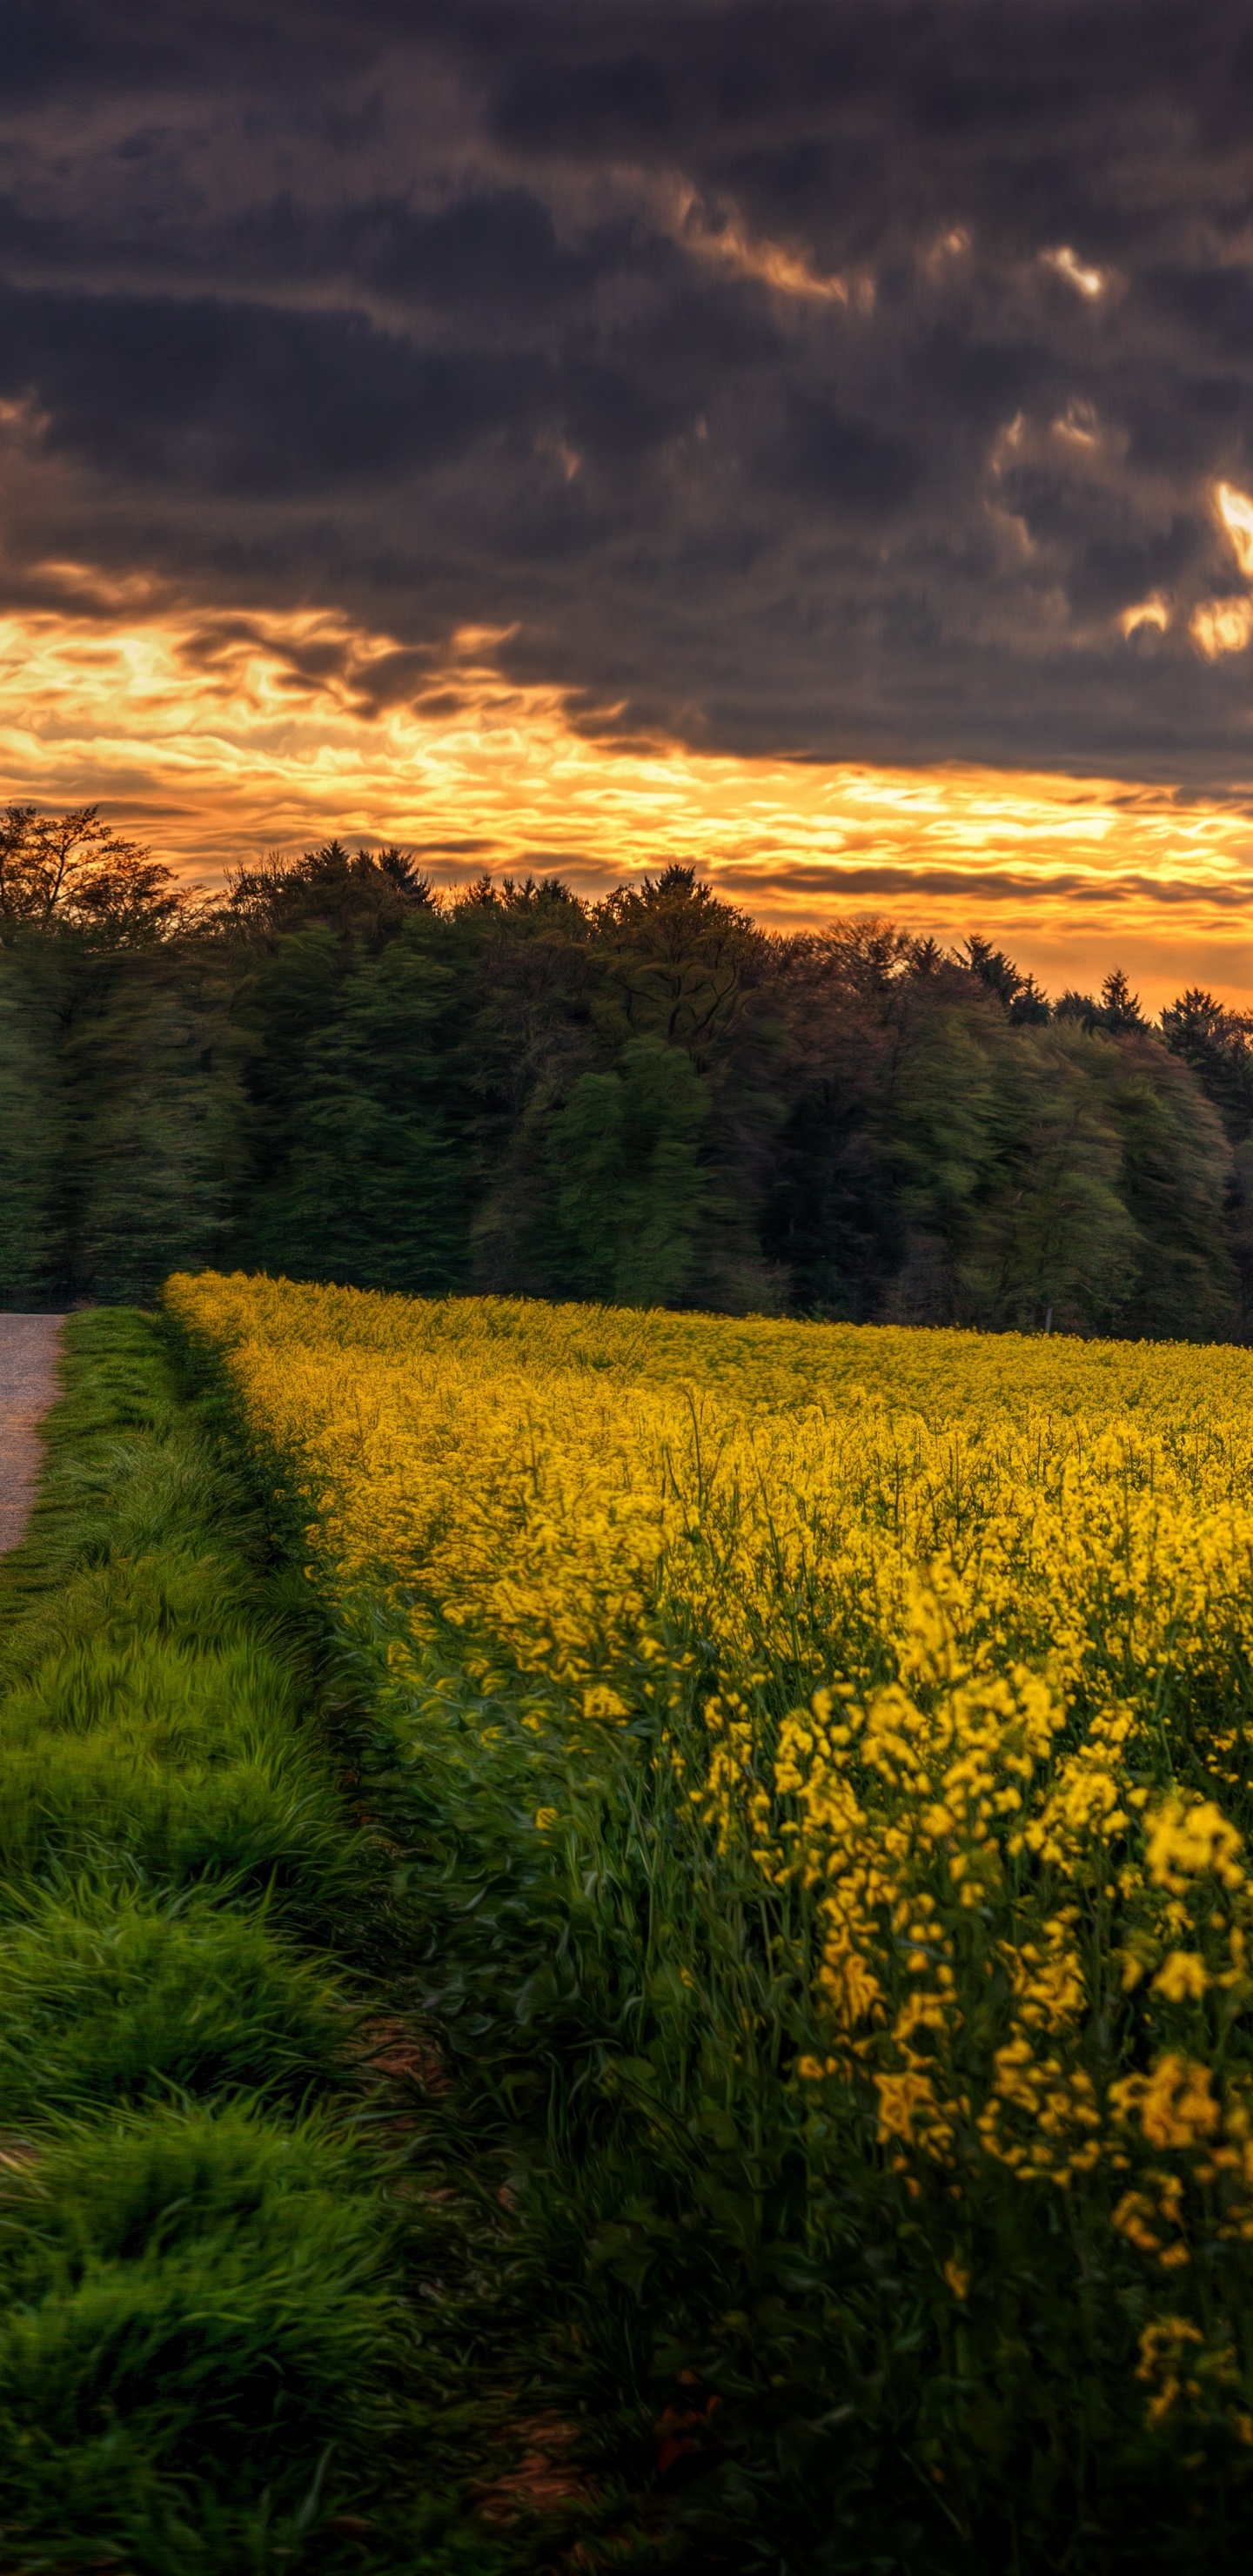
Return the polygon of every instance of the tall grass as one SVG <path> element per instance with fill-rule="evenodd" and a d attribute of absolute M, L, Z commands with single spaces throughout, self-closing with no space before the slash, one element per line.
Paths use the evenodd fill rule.
<path fill-rule="evenodd" d="M 27 1541 L 0 1565 L 0 2566 L 115 2566 L 137 2576 L 222 2576 L 307 2566 L 389 2568 L 496 2563 L 490 2533 L 465 2541 L 456 2491 L 458 2356 L 416 2333 L 417 2282 L 462 2260 L 445 2203 L 426 2199 L 417 2143 L 369 2073 L 367 2035 L 387 1943 L 386 1858 L 348 1811 L 318 1721 L 316 1677 L 250 1494 L 212 1425 L 179 1384 L 165 1329 L 154 1318 L 114 1311 L 70 1320 L 63 1397 L 49 1421 L 46 1470 Z"/>
<path fill-rule="evenodd" d="M 339 2091 L 353 2079 L 347 2046 L 360 2007 L 316 1957 L 303 1955 L 270 1919 L 270 1908 L 243 1908 L 129 1884 L 79 1880 L 5 1887 L 5 1917 L 0 1935 L 0 2128 L 31 2136 L 54 2116 L 180 2094 L 202 2098 L 240 2095 L 298 2106 L 313 2092 Z"/>
<path fill-rule="evenodd" d="M 77 2543 L 110 2541 L 158 2566 L 234 2564 L 222 2546 L 256 2560 L 269 2522 L 276 2524 L 269 2553 L 287 2546 L 334 2447 L 366 2449 L 380 2436 L 379 2358 L 396 2344 L 397 2311 L 379 2206 L 363 2185 L 354 2149 L 307 2119 L 282 2128 L 246 2107 L 220 2103 L 189 2109 L 161 2107 L 63 2130 L 9 2180 L 0 2225 L 0 2477 L 10 2529 L 26 2544 L 67 2530 Z M 219 2544 L 204 2549 L 205 2520 L 219 2523 Z"/>

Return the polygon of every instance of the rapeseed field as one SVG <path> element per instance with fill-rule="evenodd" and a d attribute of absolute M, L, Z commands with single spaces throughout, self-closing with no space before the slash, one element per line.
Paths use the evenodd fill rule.
<path fill-rule="evenodd" d="M 1253 1630 L 1253 1354 L 1230 1349 L 731 1320 L 485 1299 L 430 1302 L 207 1275 L 166 1292 L 183 1329 L 221 1355 L 252 1438 L 299 1501 L 309 1573 L 373 1681 L 380 1773 L 403 1848 L 397 1880 L 430 1928 L 428 1992 L 464 2062 L 492 2070 L 547 2252 L 556 2370 L 614 2385 L 627 2425 L 667 2405 L 690 2518 L 734 2565 L 1188 2567 L 1234 2543 L 1253 2499 L 1253 1894 L 1248 1851 Z"/>

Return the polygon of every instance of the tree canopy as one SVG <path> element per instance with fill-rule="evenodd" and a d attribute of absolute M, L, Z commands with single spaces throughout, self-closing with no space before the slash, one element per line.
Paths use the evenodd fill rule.
<path fill-rule="evenodd" d="M 175 1264 L 215 1260 L 422 1294 L 482 1290 L 837 1317 L 1208 1337 L 1243 1333 L 1253 1304 L 1253 1021 L 1190 988 L 1152 1026 L 1117 966 L 1094 995 L 1047 996 L 977 930 L 950 951 L 873 916 L 787 937 L 769 933 L 678 864 L 585 903 L 558 878 L 487 878 L 443 896 L 404 849 L 352 850 L 341 841 L 233 871 L 220 895 L 190 900 L 172 872 L 85 807 L 57 817 L 15 805 L 0 828 L 0 1296 L 11 1305 L 146 1293 Z"/>

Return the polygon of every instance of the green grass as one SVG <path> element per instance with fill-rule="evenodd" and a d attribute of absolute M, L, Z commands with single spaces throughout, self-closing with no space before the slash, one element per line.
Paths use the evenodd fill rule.
<path fill-rule="evenodd" d="M 63 1885 L 12 1889 L 0 1944 L 0 2129 L 30 2136 L 61 2115 L 182 2093 L 200 2098 L 241 2094 L 298 2107 L 314 2090 L 337 2091 L 352 2079 L 348 2045 L 360 2009 L 321 1964 L 279 1935 L 265 1912 L 84 1880 Z"/>
<path fill-rule="evenodd" d="M 299 1745 L 289 1747 L 244 1724 L 223 1744 L 169 1750 L 170 1727 L 160 1717 L 148 1728 L 137 1710 L 93 1727 L 84 1705 L 94 1694 L 87 1686 L 74 1702 L 76 1727 L 27 1734 L 32 1705 L 26 1695 L 16 1743 L 0 1721 L 0 1754 L 5 1784 L 0 1816 L 0 1877 L 16 1882 L 54 1870 L 168 1890 L 230 1883 L 238 1894 L 271 1898 L 273 1908 L 304 1934 L 328 1942 L 357 1933 L 351 1908 L 362 1896 L 361 1871 L 329 1785 L 313 1771 Z M 144 1682 L 159 1686 L 160 1672 L 149 1667 Z"/>
<path fill-rule="evenodd" d="M 172 2566 L 233 2563 L 203 2548 L 201 2534 L 218 2519 L 239 2550 L 256 2553 L 269 2520 L 275 2544 L 308 2500 L 328 2445 L 365 2449 L 378 2440 L 385 2407 L 384 2373 L 397 2344 L 397 2300 L 384 2210 L 363 2188 L 353 2146 L 307 2122 L 277 2128 L 246 2105 L 160 2107 L 82 2125 L 48 2143 L 28 2168 L 10 2177 L 0 2209 L 0 2487 L 6 2524 L 25 2541 L 64 2531 Z"/>
<path fill-rule="evenodd" d="M 465 2496 L 484 2455 L 467 2330 L 475 2225 L 396 2094 L 369 2071 L 363 2024 L 386 2008 L 391 1862 L 350 1810 L 325 1737 L 306 1598 L 273 1549 L 240 1466 L 156 1319 L 115 1309 L 70 1319 L 62 1395 L 49 1423 L 45 1471 L 27 1539 L 0 1564 L 0 2568 L 115 2567 L 136 2576 L 241 2576 L 241 2570 L 496 2568 L 500 2544 L 468 2515 Z"/>

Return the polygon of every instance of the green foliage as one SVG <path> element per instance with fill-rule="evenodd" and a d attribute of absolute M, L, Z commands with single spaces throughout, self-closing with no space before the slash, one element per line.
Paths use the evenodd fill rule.
<path fill-rule="evenodd" d="M 1169 1049 L 1194 1071 L 1207 1098 L 1218 1111 L 1229 1139 L 1237 1146 L 1253 1134 L 1253 1046 L 1250 1042 L 1252 1024 L 1249 1015 L 1232 1012 L 1202 988 L 1192 987 L 1162 1014 L 1162 1027 Z"/>
<path fill-rule="evenodd" d="M 705 1308 L 931 1322 L 1223 1338 L 1253 1314 L 1253 1073 L 1245 1020 L 1194 989 L 1150 1027 L 1122 969 L 1054 1004 L 991 940 L 974 932 L 952 953 L 874 919 L 816 935 L 770 936 L 679 864 L 585 904 L 558 880 L 488 879 L 440 897 L 403 851 L 323 848 L 233 873 L 224 896 L 197 909 L 147 853 L 115 841 L 89 809 L 56 819 L 20 807 L 0 829 L 0 1306 L 148 1297 L 170 1269 L 225 1263 L 424 1296 L 486 1291 Z"/>
<path fill-rule="evenodd" d="M 1120 1037 L 1065 1017 L 1053 1026 L 1015 1024 L 991 1002 L 930 991 L 928 981 L 895 997 L 877 1129 L 880 1149 L 894 1176 L 905 1250 L 888 1292 L 888 1310 L 897 1320 L 1202 1339 L 1222 1337 L 1236 1326 L 1237 1285 L 1224 1212 L 1231 1162 L 1213 1111 L 1174 1059 L 1125 1008 Z"/>
<path fill-rule="evenodd" d="M 653 2482 L 670 2423 L 682 2472 L 666 2480 L 653 2508 L 663 2563 L 742 2570 L 965 2568 L 969 2558 L 944 2554 L 943 2518 L 899 2476 L 898 2443 L 913 2440 L 919 2362 L 932 2321 L 902 2280 L 887 2220 L 843 2131 L 825 2156 L 785 2075 L 795 2048 L 796 1992 L 773 1964 L 759 1899 L 691 1828 L 691 1806 L 667 1763 L 649 1764 L 646 1719 L 589 1758 L 537 1722 L 520 1676 L 482 1697 L 448 1664 L 421 1697 L 381 1681 L 367 1756 L 372 1795 L 412 1849 L 403 1888 L 449 2054 L 482 2124 L 505 2144 L 535 2302 L 528 2367 L 560 2407 L 592 2419 L 606 2464 Z M 531 1821 L 546 1810 L 559 1821 L 545 1832 Z"/>
<path fill-rule="evenodd" d="M 0 1221 L 0 1298 L 51 1307 L 72 1297 L 124 1298 L 150 1293 L 175 1259 L 201 1260 L 220 1243 L 234 1181 L 241 1107 L 223 994 L 208 958 L 173 941 L 100 939 L 71 923 L 22 928 L 0 950 L 0 1173 L 6 1184 Z"/>
<path fill-rule="evenodd" d="M 565 1104 L 548 1122 L 544 1143 L 561 1237 L 568 1249 L 569 1275 L 576 1294 L 624 1306 L 663 1306 L 674 1302 L 687 1283 L 709 1183 L 699 1163 L 699 1142 L 710 1111 L 706 1089 L 686 1053 L 651 1037 L 628 1042 L 614 1071 L 582 1074 Z"/>
<path fill-rule="evenodd" d="M 1058 1331 L 1090 1330 L 1123 1314 L 1133 1291 L 1141 1245 L 1122 1190 L 1122 1140 L 1116 1110 L 1100 1077 L 1108 1070 L 1090 1039 L 1064 1027 L 1036 1032 L 1015 1053 L 1007 1088 L 1014 1115 L 1009 1175 L 989 1201 L 979 1231 L 983 1266 L 981 1318 L 1006 1319 L 1028 1331 L 1049 1322 Z"/>
<path fill-rule="evenodd" d="M 1122 1195 L 1139 1237 L 1139 1261 L 1127 1323 L 1146 1338 L 1163 1338 L 1178 1333 L 1180 1317 L 1190 1318 L 1182 1339 L 1220 1338 L 1232 1330 L 1236 1310 L 1234 1270 L 1222 1223 L 1223 1198 L 1232 1171 L 1218 1118 L 1181 1065 L 1145 1035 L 1115 1053 L 1107 1080 L 1122 1140 Z"/>
<path fill-rule="evenodd" d="M 10 954 L 0 948 L 0 1290 L 11 1304 L 34 1308 L 45 1302 L 51 1285 L 57 1197 L 64 1145 L 60 1072 L 53 1023 L 30 1009 L 24 982 Z"/>
<path fill-rule="evenodd" d="M 294 1277 L 336 1277 L 418 1293 L 466 1284 L 470 1260 L 458 1031 L 460 980 L 453 966 L 430 953 L 428 918 L 418 914 L 380 956 L 357 966 L 336 949 L 327 930 L 312 930 L 287 939 L 259 979 L 247 1006 L 257 1034 L 261 1164 L 247 1220 L 248 1242 L 261 1260 Z"/>
<path fill-rule="evenodd" d="M 307 1936 L 335 1942 L 345 1920 L 356 1929 L 352 1900 L 361 1901 L 361 1882 L 330 1789 L 310 1776 L 304 1757 L 242 1746 L 237 1759 L 168 1757 L 160 1732 L 149 1733 L 138 1712 L 121 1725 L 98 1724 L 22 1742 L 18 1729 L 4 1747 L 5 1790 L 0 1812 L 0 1870 L 14 1877 L 64 1872 L 104 1881 L 120 1878 L 163 1889 L 226 1885 L 257 1899 L 271 1892 L 281 1916 Z"/>

